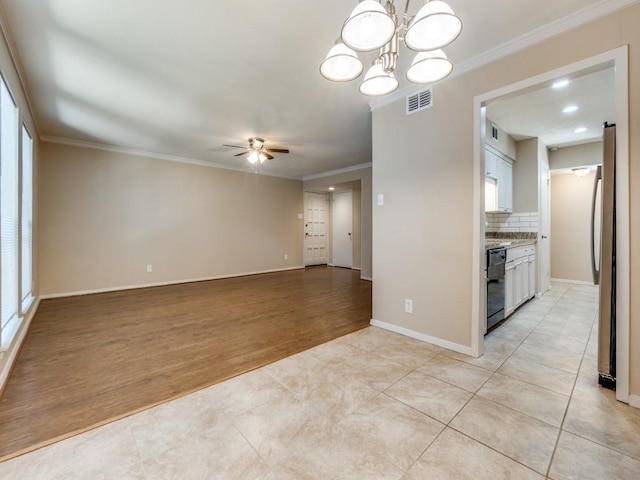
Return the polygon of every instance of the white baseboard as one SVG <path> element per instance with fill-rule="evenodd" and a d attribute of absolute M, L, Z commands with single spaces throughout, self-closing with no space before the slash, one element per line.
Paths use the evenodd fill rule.
<path fill-rule="evenodd" d="M 630 394 L 629 397 L 629 405 L 635 408 L 639 408 L 640 410 L 640 395 L 636 395 Z"/>
<path fill-rule="evenodd" d="M 471 356 L 471 347 L 469 347 L 451 342 L 424 334 L 402 327 L 388 323 L 373 319 L 370 322 L 371 325 L 422 341 L 428 343 L 438 346 L 460 353 Z"/>
<path fill-rule="evenodd" d="M 550 278 L 551 282 L 566 283 L 566 284 L 587 285 L 592 286 L 595 284 L 592 282 L 578 280 L 566 279 Z"/>
<path fill-rule="evenodd" d="M 352 267 L 352 270 L 359 271 L 361 271 L 361 268 L 359 267 Z"/>
<path fill-rule="evenodd" d="M 0 363 L 0 391 L 1 393 L 9 378 L 13 365 L 17 358 L 18 353 L 28 331 L 31 322 L 39 306 L 40 301 L 40 297 L 36 297 L 31 307 L 30 307 L 28 315 L 23 319 L 22 324 L 19 328 L 17 333 L 11 345 L 3 354 Z"/>
<path fill-rule="evenodd" d="M 270 273 L 274 273 L 294 270 L 305 269 L 304 265 L 286 268 L 260 271 L 248 272 L 207 277 L 188 279 L 169 281 L 135 285 L 122 286 L 71 292 L 66 292 L 50 294 L 44 294 L 39 297 L 42 299 L 46 299 L 66 297 L 119 291 L 162 286 L 172 285 L 205 281 L 256 275 Z"/>
<path fill-rule="evenodd" d="M 369 277 L 361 276 L 360 279 L 363 280 L 372 282 L 373 281 L 372 278 Z"/>

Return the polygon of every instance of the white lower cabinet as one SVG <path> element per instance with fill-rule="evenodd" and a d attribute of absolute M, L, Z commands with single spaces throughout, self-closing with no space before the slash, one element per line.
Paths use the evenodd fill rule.
<path fill-rule="evenodd" d="M 531 254 L 528 258 L 529 268 L 529 287 L 528 298 L 534 297 L 536 293 L 536 263 L 535 254 Z"/>
<path fill-rule="evenodd" d="M 505 318 L 509 315 L 514 311 L 515 307 L 515 278 L 514 274 L 515 272 L 513 262 L 508 262 L 505 267 Z"/>
<path fill-rule="evenodd" d="M 505 266 L 505 317 L 509 316 L 514 310 L 527 301 L 535 295 L 536 274 L 535 267 L 535 247 L 531 246 L 524 246 L 511 248 L 507 252 L 507 262 Z"/>

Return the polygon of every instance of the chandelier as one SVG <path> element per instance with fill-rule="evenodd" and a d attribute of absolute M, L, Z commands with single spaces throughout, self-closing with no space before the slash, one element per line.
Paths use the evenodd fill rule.
<path fill-rule="evenodd" d="M 349 81 L 359 77 L 365 67 L 358 57 L 356 51 L 365 52 L 378 50 L 378 54 L 359 87 L 360 93 L 371 96 L 379 96 L 394 92 L 400 85 L 394 74 L 397 64 L 399 43 L 402 42 L 410 49 L 418 52 L 406 73 L 407 79 L 412 82 L 422 84 L 433 83 L 446 77 L 452 72 L 453 66 L 442 49 L 457 38 L 462 28 L 462 22 L 444 1 L 436 0 L 429 1 L 412 17 L 407 16 L 410 0 L 406 0 L 405 11 L 399 23 L 393 0 L 387 0 L 385 7 L 376 0 L 360 0 L 342 27 L 341 36 L 329 52 L 319 68 L 322 76 L 329 80 L 339 82 Z"/>

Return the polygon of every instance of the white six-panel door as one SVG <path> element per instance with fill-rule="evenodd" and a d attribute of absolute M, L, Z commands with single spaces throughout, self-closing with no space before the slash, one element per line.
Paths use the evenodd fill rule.
<path fill-rule="evenodd" d="M 328 264 L 328 198 L 327 194 L 309 192 L 305 192 L 305 213 L 304 217 L 305 227 L 305 237 L 304 241 L 305 257 L 305 266 Z"/>

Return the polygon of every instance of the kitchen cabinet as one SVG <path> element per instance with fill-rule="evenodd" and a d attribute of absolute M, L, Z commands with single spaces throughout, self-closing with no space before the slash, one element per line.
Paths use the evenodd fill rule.
<path fill-rule="evenodd" d="M 505 318 L 512 313 L 521 305 L 525 303 L 535 295 L 536 274 L 535 267 L 535 248 L 532 244 L 528 246 L 514 247 L 507 250 L 507 261 L 505 265 Z"/>
<path fill-rule="evenodd" d="M 485 152 L 485 176 L 493 178 L 497 178 L 497 155 L 490 150 L 486 149 Z"/>
<path fill-rule="evenodd" d="M 490 211 L 511 212 L 513 203 L 513 166 L 511 160 L 505 158 L 489 149 L 485 149 L 485 185 L 492 188 L 486 188 L 485 205 L 485 211 Z"/>
<path fill-rule="evenodd" d="M 529 287 L 528 298 L 533 298 L 536 293 L 536 263 L 535 254 L 532 247 L 532 253 L 528 256 L 529 270 Z"/>
<path fill-rule="evenodd" d="M 513 170 L 512 163 L 508 160 L 497 157 L 496 169 L 498 173 L 497 182 L 497 198 L 498 210 L 504 212 L 511 212 L 513 207 Z"/>
<path fill-rule="evenodd" d="M 509 316 L 515 309 L 515 267 L 514 262 L 509 262 L 505 267 L 505 318 Z"/>

